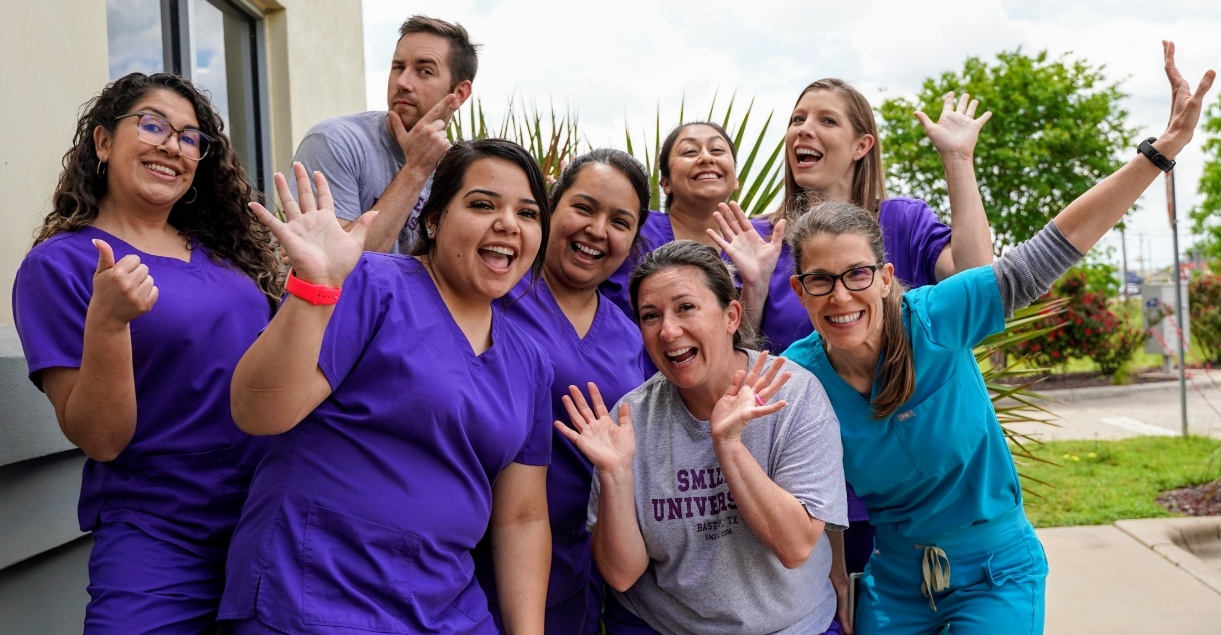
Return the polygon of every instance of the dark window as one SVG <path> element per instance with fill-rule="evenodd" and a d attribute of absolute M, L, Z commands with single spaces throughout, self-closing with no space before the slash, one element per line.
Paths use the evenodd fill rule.
<path fill-rule="evenodd" d="M 136 70 L 145 73 L 174 72 L 190 79 L 207 92 L 225 123 L 225 130 L 254 187 L 261 191 L 268 182 L 269 138 L 266 113 L 263 108 L 266 84 L 261 15 L 239 0 L 107 0 L 108 39 L 111 81 Z"/>

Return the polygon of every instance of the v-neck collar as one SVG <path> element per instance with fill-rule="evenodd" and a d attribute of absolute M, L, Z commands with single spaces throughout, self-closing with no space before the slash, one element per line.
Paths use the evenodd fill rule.
<path fill-rule="evenodd" d="M 559 305 L 545 279 L 540 275 L 535 284 L 535 292 L 539 294 L 540 299 L 547 309 L 562 317 L 568 328 L 568 334 L 578 342 L 578 348 L 583 352 L 587 352 L 590 346 L 594 345 L 605 318 L 605 310 L 618 307 L 612 307 L 600 292 L 595 291 L 595 297 L 597 304 L 594 316 L 589 328 L 584 337 L 580 336 L 571 320 Z"/>
<path fill-rule="evenodd" d="M 152 262 L 182 270 L 198 276 L 201 271 L 201 259 L 208 257 L 202 244 L 192 238 L 189 246 L 190 258 L 188 262 L 174 257 L 152 254 L 139 249 L 127 241 L 104 230 L 91 225 L 81 228 L 82 233 L 91 233 L 104 240 L 111 245 L 119 244 L 136 253 L 144 263 Z"/>
<path fill-rule="evenodd" d="M 408 257 L 415 265 L 419 272 L 424 275 L 428 282 L 427 286 L 429 298 L 433 301 L 435 309 L 445 315 L 443 319 L 451 333 L 451 337 L 460 342 L 459 347 L 474 371 L 478 372 L 498 360 L 500 347 L 496 344 L 501 340 L 502 331 L 500 311 L 491 310 L 491 346 L 481 354 L 476 354 L 469 340 L 457 322 L 440 293 L 435 281 L 428 271 L 424 263 L 413 257 Z"/>

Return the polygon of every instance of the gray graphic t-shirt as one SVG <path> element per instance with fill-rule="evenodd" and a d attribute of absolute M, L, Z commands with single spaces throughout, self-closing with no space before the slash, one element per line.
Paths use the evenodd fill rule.
<path fill-rule="evenodd" d="M 708 422 L 694 419 L 683 403 L 676 387 L 659 373 L 618 402 L 629 403 L 637 441 L 633 469 L 637 516 L 650 560 L 648 569 L 626 593 L 616 594 L 620 602 L 660 632 L 703 634 L 823 633 L 836 610 L 836 598 L 829 579 L 831 552 L 826 535 L 819 539 L 810 558 L 797 569 L 786 569 L 766 545 L 755 536 L 741 515 L 715 455 Z M 784 367 L 794 375 L 773 400 L 786 400 L 788 405 L 775 414 L 748 422 L 741 440 L 771 479 L 801 502 L 811 517 L 824 521 L 829 529 L 843 529 L 848 524 L 839 425 L 823 387 L 811 373 L 788 361 Z M 598 521 L 599 481 L 595 472 L 588 513 L 590 527 Z M 758 355 L 749 351 L 750 364 Z M 618 404 L 610 412 L 617 417 Z"/>

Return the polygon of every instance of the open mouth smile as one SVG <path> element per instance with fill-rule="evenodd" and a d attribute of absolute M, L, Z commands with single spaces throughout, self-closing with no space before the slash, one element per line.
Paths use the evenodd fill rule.
<path fill-rule="evenodd" d="M 495 270 L 500 271 L 506 271 L 517 257 L 517 251 L 509 247 L 496 245 L 480 247 L 479 252 L 481 259 Z"/>
<path fill-rule="evenodd" d="M 795 149 L 795 154 L 798 165 L 803 166 L 810 166 L 814 165 L 823 158 L 823 154 L 809 148 L 799 147 Z"/>

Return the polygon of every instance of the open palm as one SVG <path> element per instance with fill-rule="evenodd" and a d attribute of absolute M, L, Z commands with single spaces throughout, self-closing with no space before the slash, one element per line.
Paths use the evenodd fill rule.
<path fill-rule="evenodd" d="M 317 172 L 313 176 L 319 192 L 316 202 L 307 172 L 302 164 L 294 163 L 294 172 L 297 188 L 296 201 L 284 175 L 275 173 L 274 180 L 286 220 L 282 221 L 259 203 L 251 203 L 250 207 L 275 236 L 291 261 L 296 275 L 307 282 L 338 288 L 355 266 L 362 252 L 368 228 L 376 212 L 366 212 L 347 232 L 337 221 L 328 184 L 321 173 Z"/>
<path fill-rule="evenodd" d="M 609 472 L 630 468 L 635 452 L 635 436 L 631 421 L 630 408 L 626 403 L 620 407 L 618 425 L 612 420 L 596 385 L 590 381 L 588 385 L 592 409 L 576 386 L 569 386 L 570 396 L 564 396 L 563 401 L 573 424 L 572 429 L 559 420 L 555 422 L 556 428 L 584 454 L 600 471 Z"/>
<path fill-rule="evenodd" d="M 943 158 L 962 157 L 972 159 L 980 131 L 993 114 L 989 110 L 976 118 L 975 114 L 979 101 L 970 98 L 969 93 L 963 93 L 956 101 L 954 93 L 950 92 L 945 97 L 942 113 L 935 124 L 925 113 L 919 111 L 915 113 L 931 142 Z"/>

